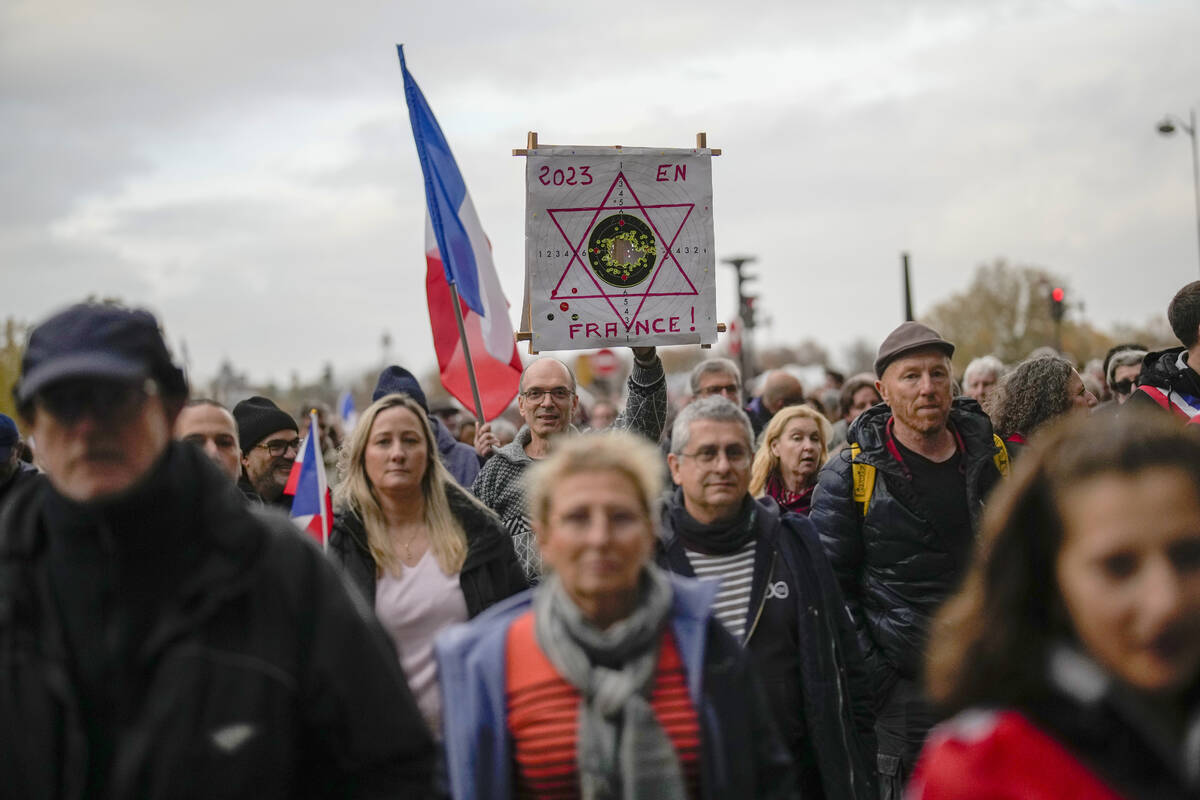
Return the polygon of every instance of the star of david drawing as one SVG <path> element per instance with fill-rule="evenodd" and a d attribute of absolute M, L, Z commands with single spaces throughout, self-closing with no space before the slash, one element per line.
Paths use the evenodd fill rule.
<path fill-rule="evenodd" d="M 620 170 L 598 205 L 570 208 L 548 208 L 547 212 L 573 255 L 550 295 L 550 299 L 605 299 L 627 332 L 632 328 L 648 297 L 679 296 L 698 296 L 699 293 L 673 253 L 676 240 L 695 206 L 691 203 L 643 205 L 624 174 Z M 616 232 L 626 227 L 619 215 L 629 213 L 629 234 L 637 234 L 648 226 L 655 236 L 650 246 L 666 244 L 661 257 L 655 254 L 648 281 L 636 269 L 612 270 L 614 277 L 598 280 L 596 271 L 580 253 L 597 227 L 597 221 L 605 211 L 618 216 L 608 216 L 600 223 Z M 559 294 L 559 290 L 573 269 L 582 270 L 596 288 L 596 294 Z M 669 262 L 677 269 L 690 290 L 653 292 L 656 281 Z M 567 235 L 560 218 L 568 213 L 592 212 L 591 218 L 577 242 Z M 670 225 L 661 230 L 650 212 L 656 209 L 681 209 L 685 211 L 678 225 Z M 617 187 L 623 183 L 633 201 L 632 205 L 610 205 L 609 201 Z M 618 309 L 613 300 L 640 298 L 634 312 L 627 320 Z M 636 249 L 638 242 L 631 236 L 624 236 L 624 249 L 650 259 L 649 248 L 644 253 Z M 620 286 L 621 277 L 635 279 L 636 286 L 628 288 Z M 630 212 L 640 212 L 640 219 Z M 668 241 L 664 231 L 671 235 Z"/>

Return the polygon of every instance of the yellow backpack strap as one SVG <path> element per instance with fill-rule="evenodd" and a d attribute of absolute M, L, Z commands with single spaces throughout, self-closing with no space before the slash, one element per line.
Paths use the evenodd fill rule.
<path fill-rule="evenodd" d="M 852 489 L 853 501 L 861 505 L 861 513 L 864 518 L 867 512 L 874 487 L 876 469 L 873 465 L 859 462 L 857 458 L 861 450 L 860 446 L 856 443 L 852 443 L 850 447 L 852 462 Z"/>
<path fill-rule="evenodd" d="M 1002 477 L 1008 477 L 1010 472 L 1010 462 L 1006 447 L 1002 439 L 997 435 L 993 433 L 994 442 L 996 449 L 994 456 L 994 462 L 997 469 Z"/>

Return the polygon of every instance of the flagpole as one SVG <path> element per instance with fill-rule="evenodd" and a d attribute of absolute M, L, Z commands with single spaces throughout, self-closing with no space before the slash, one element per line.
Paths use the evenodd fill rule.
<path fill-rule="evenodd" d="M 485 420 L 482 413 L 482 406 L 476 378 L 461 310 L 459 297 L 455 283 L 449 282 L 452 303 L 458 328 L 460 340 L 462 345 L 475 407 L 476 422 L 480 425 L 484 424 Z"/>

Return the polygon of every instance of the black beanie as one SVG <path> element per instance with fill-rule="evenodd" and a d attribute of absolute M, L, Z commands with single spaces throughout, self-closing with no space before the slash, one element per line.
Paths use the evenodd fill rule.
<path fill-rule="evenodd" d="M 298 432 L 298 426 L 294 419 L 269 399 L 261 396 L 254 396 L 237 404 L 231 412 L 238 426 L 240 447 L 243 453 L 248 453 L 265 437 L 279 430 L 288 429 Z"/>
<path fill-rule="evenodd" d="M 389 394 L 398 393 L 406 394 L 416 401 L 428 415 L 429 411 L 425 395 L 418 381 L 408 370 L 396 365 L 390 365 L 381 372 L 372 396 L 372 403 Z"/>

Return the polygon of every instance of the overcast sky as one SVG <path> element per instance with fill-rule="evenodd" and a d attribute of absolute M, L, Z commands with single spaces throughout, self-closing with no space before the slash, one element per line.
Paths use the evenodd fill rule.
<path fill-rule="evenodd" d="M 379 362 L 381 333 L 392 333 L 394 359 L 418 371 L 435 363 L 423 289 L 424 195 L 394 46 L 398 43 L 450 141 L 494 250 L 500 278 L 517 320 L 523 277 L 524 160 L 510 155 L 533 129 L 548 143 L 690 147 L 701 129 L 724 154 L 713 163 L 717 255 L 756 253 L 761 314 L 774 320 L 760 341 L 822 340 L 835 356 L 855 337 L 876 342 L 900 321 L 899 252 L 912 252 L 918 313 L 965 286 L 977 265 L 1000 257 L 1057 271 L 1094 323 L 1144 322 L 1200 272 L 1188 137 L 1159 137 L 1156 121 L 1200 104 L 1200 3 L 1181 2 L 709 2 L 622 4 L 551 2 L 245 2 L 0 0 L 0 314 L 31 320 L 92 293 L 148 307 L 158 313 L 177 353 L 185 341 L 195 378 L 207 379 L 226 356 L 257 380 L 314 377 L 327 360 L 344 374 Z M 731 271 L 719 268 L 718 317 L 734 312 Z"/>

